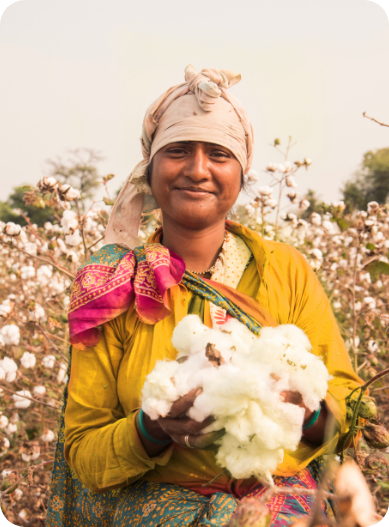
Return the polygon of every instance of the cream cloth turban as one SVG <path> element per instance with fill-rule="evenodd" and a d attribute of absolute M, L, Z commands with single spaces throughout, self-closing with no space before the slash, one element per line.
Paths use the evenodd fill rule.
<path fill-rule="evenodd" d="M 218 144 L 227 148 L 233 153 L 241 165 L 244 175 L 250 170 L 253 153 L 253 132 L 251 124 L 245 111 L 238 100 L 226 91 L 242 79 L 240 75 L 227 70 L 203 69 L 199 74 L 190 64 L 185 70 L 185 83 L 171 88 L 149 107 L 144 117 L 141 140 L 143 160 L 137 164 L 124 185 L 113 207 L 107 228 L 105 238 L 106 243 L 117 243 L 131 249 L 143 243 L 138 236 L 142 213 L 155 209 L 157 206 L 152 196 L 151 189 L 147 182 L 147 169 L 154 155 L 163 147 L 171 143 L 181 141 L 199 141 Z"/>

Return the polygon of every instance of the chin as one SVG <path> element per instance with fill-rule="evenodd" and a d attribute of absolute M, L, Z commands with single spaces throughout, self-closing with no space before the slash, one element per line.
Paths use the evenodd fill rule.
<path fill-rule="evenodd" d="M 211 225 L 220 220 L 220 216 L 216 214 L 214 210 L 191 210 L 191 206 L 179 211 L 174 211 L 173 215 L 171 210 L 168 215 L 173 219 L 175 223 L 181 225 L 186 228 L 195 230 L 209 227 Z"/>

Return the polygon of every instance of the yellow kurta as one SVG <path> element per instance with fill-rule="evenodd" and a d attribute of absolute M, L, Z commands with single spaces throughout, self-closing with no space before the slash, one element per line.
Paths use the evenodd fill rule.
<path fill-rule="evenodd" d="M 167 447 L 159 457 L 149 458 L 142 445 L 135 426 L 135 414 L 141 403 L 141 393 L 145 378 L 159 360 L 166 358 L 175 359 L 177 353 L 170 342 L 176 324 L 187 314 L 192 293 L 181 284 L 169 289 L 171 314 L 153 326 L 140 322 L 133 307 L 103 326 L 101 339 L 96 346 L 82 351 L 73 347 L 71 371 L 65 420 L 65 457 L 81 482 L 94 491 L 102 491 L 125 486 L 141 478 L 148 481 L 171 483 L 195 489 L 208 482 L 222 471 L 215 462 L 214 452 L 207 450 L 189 450 L 174 444 Z M 296 249 L 285 244 L 264 240 L 257 233 L 231 222 L 229 229 L 242 238 L 251 250 L 254 256 L 236 289 L 255 299 L 281 324 L 295 324 L 306 333 L 313 347 L 313 353 L 322 356 L 332 378 L 325 402 L 338 421 L 338 432 L 333 440 L 317 449 L 303 441 L 294 453 L 285 453 L 284 460 L 278 467 L 276 474 L 288 476 L 298 472 L 317 456 L 330 451 L 346 431 L 346 417 L 345 396 L 362 382 L 354 372 L 326 295 L 308 262 Z M 212 485 L 219 490 L 229 491 L 236 482 L 223 475 Z M 254 483 L 253 479 L 240 483 L 240 487 L 249 489 Z M 204 311 L 209 314 L 209 303 Z"/>

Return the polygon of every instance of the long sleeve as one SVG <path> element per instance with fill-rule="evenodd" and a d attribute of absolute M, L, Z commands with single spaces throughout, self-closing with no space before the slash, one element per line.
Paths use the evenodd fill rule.
<path fill-rule="evenodd" d="M 297 265 L 295 303 L 292 318 L 292 322 L 302 329 L 308 337 L 312 345 L 312 350 L 316 355 L 321 356 L 333 378 L 329 383 L 328 393 L 326 399 L 327 404 L 337 420 L 341 431 L 346 431 L 346 410 L 345 399 L 348 394 L 362 382 L 353 369 L 349 355 L 340 332 L 328 298 L 324 290 L 308 262 L 298 251 L 294 249 L 293 255 Z"/>
<path fill-rule="evenodd" d="M 119 338 L 116 323 L 113 321 L 104 325 L 99 343 L 94 347 L 83 351 L 72 347 L 71 370 L 65 419 L 65 443 L 64 452 L 66 460 L 76 474 L 80 481 L 93 491 L 100 492 L 127 485 L 135 481 L 157 465 L 165 465 L 170 459 L 173 447 L 169 446 L 160 456 L 153 458 L 148 457 L 140 441 L 135 424 L 136 408 L 125 415 L 117 394 L 117 380 L 120 362 L 123 356 L 123 346 Z"/>
<path fill-rule="evenodd" d="M 349 355 L 341 335 L 329 301 L 324 290 L 308 262 L 296 249 L 288 248 L 291 252 L 286 275 L 289 279 L 290 311 L 280 323 L 293 323 L 305 332 L 311 342 L 313 354 L 321 356 L 332 378 L 329 382 L 328 390 L 325 400 L 327 406 L 336 420 L 335 427 L 336 431 L 335 436 L 326 440 L 324 444 L 314 449 L 307 443 L 302 442 L 297 450 L 292 453 L 285 453 L 284 462 L 278 469 L 283 474 L 295 471 L 296 462 L 303 466 L 320 455 L 332 453 L 338 450 L 343 441 L 344 436 L 348 428 L 345 399 L 348 394 L 362 382 L 353 369 Z"/>
<path fill-rule="evenodd" d="M 318 456 L 336 451 L 342 443 L 345 434 L 348 428 L 345 399 L 348 394 L 363 382 L 353 370 L 349 355 L 341 335 L 328 298 L 316 275 L 306 259 L 298 250 L 286 244 L 269 241 L 256 243 L 257 234 L 250 233 L 246 228 L 238 227 L 257 260 L 251 263 L 237 288 L 250 296 L 267 309 L 280 324 L 294 324 L 303 330 L 310 340 L 313 353 L 323 359 L 331 376 L 325 401 L 328 408 L 335 418 L 336 432 L 334 437 L 317 448 L 303 440 L 294 452 L 285 452 L 284 459 L 277 469 L 276 474 L 283 476 L 293 475 Z"/>

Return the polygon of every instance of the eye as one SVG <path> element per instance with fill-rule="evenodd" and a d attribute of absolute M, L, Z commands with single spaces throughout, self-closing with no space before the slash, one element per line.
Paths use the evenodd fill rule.
<path fill-rule="evenodd" d="M 181 155 L 186 154 L 186 150 L 184 148 L 176 146 L 177 147 L 172 147 L 165 150 L 166 153 L 173 155 Z"/>
<path fill-rule="evenodd" d="M 214 156 L 220 158 L 229 158 L 230 156 L 228 152 L 220 150 L 217 150 L 212 152 L 212 156 Z"/>

